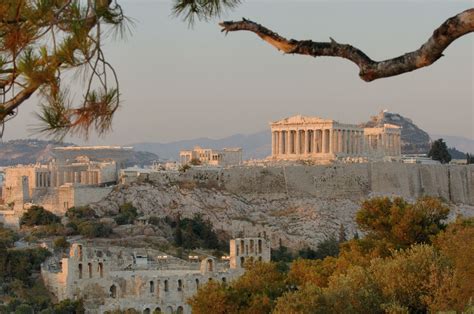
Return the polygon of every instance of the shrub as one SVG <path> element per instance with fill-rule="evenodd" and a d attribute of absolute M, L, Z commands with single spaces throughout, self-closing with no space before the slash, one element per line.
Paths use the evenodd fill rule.
<path fill-rule="evenodd" d="M 112 228 L 104 223 L 91 221 L 81 221 L 77 226 L 77 230 L 79 234 L 85 237 L 91 238 L 100 237 L 108 237 L 112 232 Z"/>
<path fill-rule="evenodd" d="M 13 231 L 9 229 L 3 227 L 3 224 L 0 223 L 0 249 L 4 249 L 8 248 L 13 247 L 15 241 L 19 238 L 17 234 Z"/>
<path fill-rule="evenodd" d="M 217 234 L 213 229 L 212 223 L 208 220 L 204 220 L 201 214 L 196 214 L 191 218 L 180 219 L 179 215 L 174 224 L 170 222 L 170 226 L 175 228 L 174 235 L 175 245 L 187 249 L 193 249 L 199 247 L 209 249 L 216 249 L 225 250 L 227 246 L 219 240 Z"/>
<path fill-rule="evenodd" d="M 119 210 L 119 214 L 114 218 L 115 221 L 118 225 L 133 224 L 135 220 L 138 215 L 137 209 L 130 203 L 125 203 L 120 206 Z"/>
<path fill-rule="evenodd" d="M 63 236 L 55 239 L 53 244 L 54 246 L 54 250 L 59 252 L 63 252 L 67 250 L 70 246 L 69 242 L 68 242 L 64 236 Z"/>
<path fill-rule="evenodd" d="M 20 223 L 22 225 L 30 226 L 47 225 L 60 222 L 60 218 L 52 213 L 46 210 L 40 206 L 32 206 L 25 212 L 21 218 Z"/>
<path fill-rule="evenodd" d="M 72 207 L 67 210 L 66 215 L 69 219 L 83 219 L 87 218 L 91 219 L 92 218 L 96 218 L 96 215 L 95 211 L 88 206 L 81 206 L 79 207 Z"/>

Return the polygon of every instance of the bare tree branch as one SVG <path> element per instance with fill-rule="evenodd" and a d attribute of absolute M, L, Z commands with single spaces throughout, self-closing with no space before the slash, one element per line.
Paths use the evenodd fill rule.
<path fill-rule="evenodd" d="M 255 22 L 245 19 L 241 21 L 226 21 L 219 23 L 223 32 L 244 31 L 248 31 L 253 32 L 265 41 L 276 48 L 286 53 L 307 55 L 315 57 L 322 56 L 328 56 L 345 58 L 355 63 L 360 69 L 359 75 L 362 80 L 369 82 L 381 78 L 389 77 L 412 71 L 432 64 L 443 56 L 443 52 L 453 41 L 462 36 L 474 31 L 474 7 L 456 15 L 448 19 L 435 30 L 430 38 L 417 50 L 405 54 L 395 58 L 382 61 L 374 61 L 359 49 L 348 44 L 341 44 L 330 38 L 330 42 L 316 42 L 309 40 L 303 40 L 287 39 L 281 36 L 267 28 Z"/>

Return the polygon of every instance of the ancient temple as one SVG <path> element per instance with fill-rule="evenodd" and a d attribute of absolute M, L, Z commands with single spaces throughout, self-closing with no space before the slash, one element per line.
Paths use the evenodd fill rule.
<path fill-rule="evenodd" d="M 400 127 L 387 124 L 382 127 L 372 128 L 363 128 L 353 124 L 346 124 L 333 120 L 297 115 L 271 123 L 272 145 L 272 160 L 314 160 L 324 162 L 347 158 L 383 158 L 387 156 L 397 157 L 401 154 Z"/>

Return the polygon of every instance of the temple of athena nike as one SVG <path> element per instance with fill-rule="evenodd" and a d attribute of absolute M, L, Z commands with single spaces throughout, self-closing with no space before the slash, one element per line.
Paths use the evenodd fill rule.
<path fill-rule="evenodd" d="M 338 160 L 345 161 L 359 161 L 397 159 L 401 157 L 401 130 L 399 126 L 384 123 L 383 127 L 365 128 L 352 124 L 346 124 L 333 120 L 297 115 L 271 123 L 272 145 L 272 152 L 271 159 L 276 160 L 310 160 L 320 163 L 326 163 Z"/>

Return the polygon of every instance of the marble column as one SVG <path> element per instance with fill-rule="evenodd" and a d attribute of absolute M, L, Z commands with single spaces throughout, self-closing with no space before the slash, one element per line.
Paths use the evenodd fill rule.
<path fill-rule="evenodd" d="M 348 133 L 349 137 L 348 135 L 348 153 L 349 155 L 353 155 L 353 142 L 354 144 L 353 135 L 353 130 L 349 130 Z"/>
<path fill-rule="evenodd" d="M 345 130 L 341 130 L 342 134 L 342 153 L 346 154 L 347 153 L 346 149 L 347 151 L 347 131 Z"/>
<path fill-rule="evenodd" d="M 275 137 L 275 133 L 276 132 L 272 131 L 272 156 L 275 156 L 276 155 L 275 152 L 276 154 L 275 149 L 275 141 L 276 141 L 275 139 L 276 135 Z"/>
<path fill-rule="evenodd" d="M 279 131 L 278 134 L 278 143 L 279 141 L 278 155 L 282 155 L 283 153 L 283 131 Z"/>
<path fill-rule="evenodd" d="M 295 152 L 297 155 L 301 154 L 300 135 L 300 130 L 296 130 L 296 137 Z"/>
<path fill-rule="evenodd" d="M 326 136 L 326 131 L 327 130 L 323 129 L 321 131 L 321 138 L 322 136 L 321 143 L 321 153 L 327 153 L 326 148 L 327 139 Z"/>
<path fill-rule="evenodd" d="M 334 146 L 334 136 L 333 131 L 335 131 L 331 128 L 330 130 L 329 128 L 329 153 L 332 154 L 334 149 L 333 144 Z"/>
<path fill-rule="evenodd" d="M 320 138 L 320 134 L 319 129 L 313 129 L 313 142 L 312 140 L 313 146 L 313 154 L 321 153 L 319 148 L 321 139 Z"/>
<path fill-rule="evenodd" d="M 288 128 L 286 131 L 285 149 L 285 154 L 287 155 L 291 154 L 291 144 L 290 140 L 291 136 L 291 132 Z"/>
<path fill-rule="evenodd" d="M 309 152 L 309 130 L 305 130 L 304 133 L 304 153 L 306 156 Z"/>

